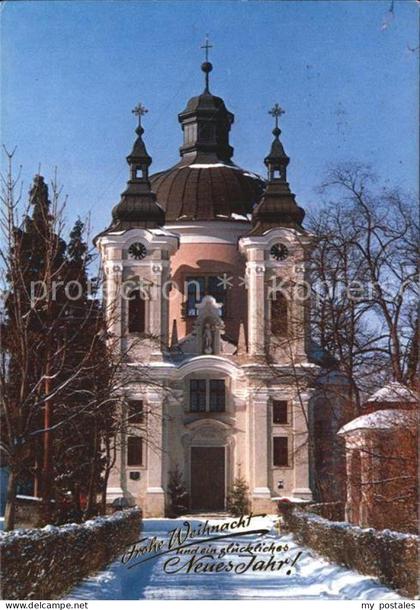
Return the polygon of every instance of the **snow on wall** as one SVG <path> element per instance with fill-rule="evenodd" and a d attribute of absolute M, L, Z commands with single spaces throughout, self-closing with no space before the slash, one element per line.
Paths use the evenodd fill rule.
<path fill-rule="evenodd" d="M 98 517 L 81 524 L 68 524 L 61 526 L 48 526 L 36 529 L 21 529 L 9 532 L 0 532 L 1 576 L 2 599 L 55 599 L 90 573 L 102 568 L 115 558 L 128 544 L 137 540 L 142 518 L 140 509 L 134 508 L 106 517 Z"/>
<path fill-rule="evenodd" d="M 321 555 L 334 562 L 356 570 L 361 573 L 378 577 L 380 581 L 394 588 L 401 594 L 411 598 L 418 594 L 418 553 L 420 536 L 387 530 L 376 530 L 372 528 L 361 528 L 345 522 L 330 521 L 317 515 L 306 512 L 298 508 L 279 505 L 279 510 L 287 530 L 294 533 L 297 541 L 311 547 Z"/>

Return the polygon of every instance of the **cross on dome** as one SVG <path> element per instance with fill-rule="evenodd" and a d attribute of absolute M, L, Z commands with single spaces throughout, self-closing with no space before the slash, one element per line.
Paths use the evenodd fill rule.
<path fill-rule="evenodd" d="M 205 74 L 205 92 L 209 93 L 209 74 L 213 68 L 212 64 L 208 61 L 208 57 L 209 49 L 214 47 L 209 43 L 208 33 L 206 36 L 205 43 L 200 47 L 205 50 L 205 60 L 200 67 Z"/>
<path fill-rule="evenodd" d="M 148 109 L 141 103 L 139 103 L 133 108 L 132 113 L 136 116 L 138 117 L 139 125 L 140 127 L 141 123 L 141 117 L 145 115 L 148 111 Z"/>
<path fill-rule="evenodd" d="M 205 61 L 208 62 L 208 53 L 209 49 L 213 48 L 213 44 L 212 46 L 209 42 L 209 36 L 207 33 L 206 36 L 205 43 L 200 47 L 203 49 L 205 49 Z"/>
<path fill-rule="evenodd" d="M 276 102 L 272 109 L 267 112 L 274 117 L 272 118 L 275 118 L 275 129 L 278 130 L 278 123 L 279 119 L 282 114 L 285 114 L 285 110 L 277 103 Z"/>

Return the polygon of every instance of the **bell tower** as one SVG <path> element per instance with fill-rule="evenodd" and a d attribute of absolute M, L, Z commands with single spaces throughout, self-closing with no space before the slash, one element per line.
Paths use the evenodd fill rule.
<path fill-rule="evenodd" d="M 290 361 L 291 356 L 299 361 L 305 358 L 306 337 L 308 333 L 306 307 L 302 291 L 306 277 L 306 264 L 310 242 L 310 235 L 301 227 L 305 212 L 296 202 L 287 180 L 287 169 L 289 158 L 284 150 L 280 137 L 279 119 L 285 111 L 276 103 L 269 112 L 275 120 L 274 137 L 269 154 L 265 157 L 264 162 L 267 168 L 267 188 L 252 213 L 252 227 L 248 234 L 240 239 L 239 246 L 246 259 L 246 273 L 248 289 L 248 324 L 249 356 L 269 356 L 277 361 Z"/>
<path fill-rule="evenodd" d="M 310 499 L 309 476 L 309 456 L 307 447 L 308 429 L 308 407 L 311 394 L 307 387 L 307 375 L 309 335 L 309 295 L 305 293 L 311 236 L 302 226 L 304 211 L 297 203 L 287 181 L 288 158 L 280 139 L 279 119 L 285 111 L 276 103 L 269 112 L 275 120 L 274 137 L 269 154 L 264 159 L 267 170 L 267 187 L 252 213 L 252 226 L 248 233 L 239 240 L 239 248 L 246 260 L 248 320 L 248 362 L 251 367 L 257 363 L 256 378 L 268 371 L 269 383 L 264 387 L 254 383 L 251 397 L 250 414 L 252 429 L 249 460 L 252 467 L 251 483 L 253 506 L 262 510 L 268 510 L 273 489 L 283 489 L 293 496 Z M 286 414 L 282 420 L 275 419 L 275 406 L 283 405 Z"/>
<path fill-rule="evenodd" d="M 129 180 L 119 202 L 113 209 L 111 226 L 96 238 L 96 243 L 100 250 L 106 279 L 106 302 L 114 335 L 121 338 L 121 346 L 124 350 L 134 340 L 142 338 L 141 357 L 148 359 L 155 353 L 160 354 L 168 343 L 168 299 L 164 298 L 164 288 L 169 284 L 170 270 L 170 257 L 178 248 L 178 238 L 171 233 L 162 229 L 165 222 L 165 212 L 156 200 L 156 194 L 152 192 L 149 177 L 149 170 L 152 160 L 147 151 L 143 138 L 144 130 L 141 123 L 142 118 L 148 111 L 142 104 L 138 104 L 132 111 L 138 118 L 135 143 L 127 159 L 129 167 Z"/>

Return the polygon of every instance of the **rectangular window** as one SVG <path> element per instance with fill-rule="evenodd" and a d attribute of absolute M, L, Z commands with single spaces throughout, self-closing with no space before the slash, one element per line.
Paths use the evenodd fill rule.
<path fill-rule="evenodd" d="M 143 466 L 143 440 L 141 437 L 133 436 L 129 436 L 127 440 L 127 466 Z"/>
<path fill-rule="evenodd" d="M 273 406 L 272 404 L 273 414 L 273 424 L 288 424 L 288 405 L 287 401 L 279 400 L 273 400 Z"/>
<path fill-rule="evenodd" d="M 128 424 L 144 424 L 144 405 L 142 400 L 128 400 Z"/>
<path fill-rule="evenodd" d="M 216 412 L 221 412 L 225 411 L 225 381 L 222 379 L 211 379 L 209 385 L 209 410 Z"/>
<path fill-rule="evenodd" d="M 146 308 L 145 301 L 142 296 L 139 290 L 135 290 L 130 293 L 129 297 L 128 306 L 128 331 L 131 333 L 145 333 L 146 316 Z"/>
<path fill-rule="evenodd" d="M 190 410 L 193 412 L 206 412 L 206 380 L 192 379 L 190 382 Z"/>
<path fill-rule="evenodd" d="M 273 465 L 279 467 L 284 467 L 289 465 L 288 446 L 288 438 L 276 436 L 277 437 L 273 437 Z"/>
<path fill-rule="evenodd" d="M 208 380 L 204 379 L 191 379 L 189 383 L 190 399 L 190 412 L 224 412 L 226 408 L 226 398 L 225 379 L 212 379 Z"/>
<path fill-rule="evenodd" d="M 190 144 L 195 142 L 196 141 L 197 133 L 197 129 L 195 124 L 191 125 L 186 125 L 184 129 L 184 140 L 185 144 Z"/>
<path fill-rule="evenodd" d="M 271 331 L 274 336 L 285 338 L 288 334 L 288 305 L 286 297 L 279 292 L 275 292 L 271 301 Z"/>
<path fill-rule="evenodd" d="M 198 315 L 197 306 L 202 300 L 204 296 L 209 295 L 214 297 L 217 303 L 221 303 L 220 314 L 224 318 L 226 306 L 226 288 L 222 285 L 223 273 L 218 276 L 191 276 L 186 278 L 187 293 L 186 306 L 186 313 L 187 317 L 195 317 Z"/>

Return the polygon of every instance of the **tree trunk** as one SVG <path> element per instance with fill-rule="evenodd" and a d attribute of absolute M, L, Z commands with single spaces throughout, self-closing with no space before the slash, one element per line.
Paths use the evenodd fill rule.
<path fill-rule="evenodd" d="M 104 477 L 101 494 L 101 502 L 100 506 L 101 514 L 104 515 L 106 514 L 106 507 L 107 489 L 110 472 L 111 468 L 106 468 L 104 475 Z"/>
<path fill-rule="evenodd" d="M 106 514 L 106 510 L 107 490 L 109 477 L 113 467 L 114 467 L 116 460 L 116 453 L 115 438 L 112 439 L 113 446 L 111 449 L 111 438 L 107 435 L 104 440 L 105 449 L 106 457 L 106 463 L 105 467 L 103 484 L 101 494 L 101 514 Z"/>
<path fill-rule="evenodd" d="M 94 429 L 92 453 L 92 457 L 90 461 L 89 477 L 87 497 L 87 503 L 85 513 L 87 517 L 91 517 L 94 508 L 96 504 L 96 490 L 97 462 L 97 453 L 98 437 L 96 429 L 96 422 L 95 420 Z"/>
<path fill-rule="evenodd" d="M 52 504 L 51 506 L 53 481 L 52 472 L 52 433 L 50 429 L 52 423 L 53 411 L 53 407 L 51 399 L 47 398 L 44 403 L 44 414 L 43 457 L 42 489 L 43 503 L 43 517 L 45 525 L 50 524 L 52 519 Z M 49 378 L 50 372 L 49 354 L 46 365 L 45 396 L 48 396 L 50 392 L 50 382 Z"/>
<path fill-rule="evenodd" d="M 5 530 L 8 531 L 15 529 L 16 503 L 16 498 L 18 479 L 17 473 L 11 470 L 9 474 L 8 484 L 7 491 L 7 498 L 5 510 Z"/>

